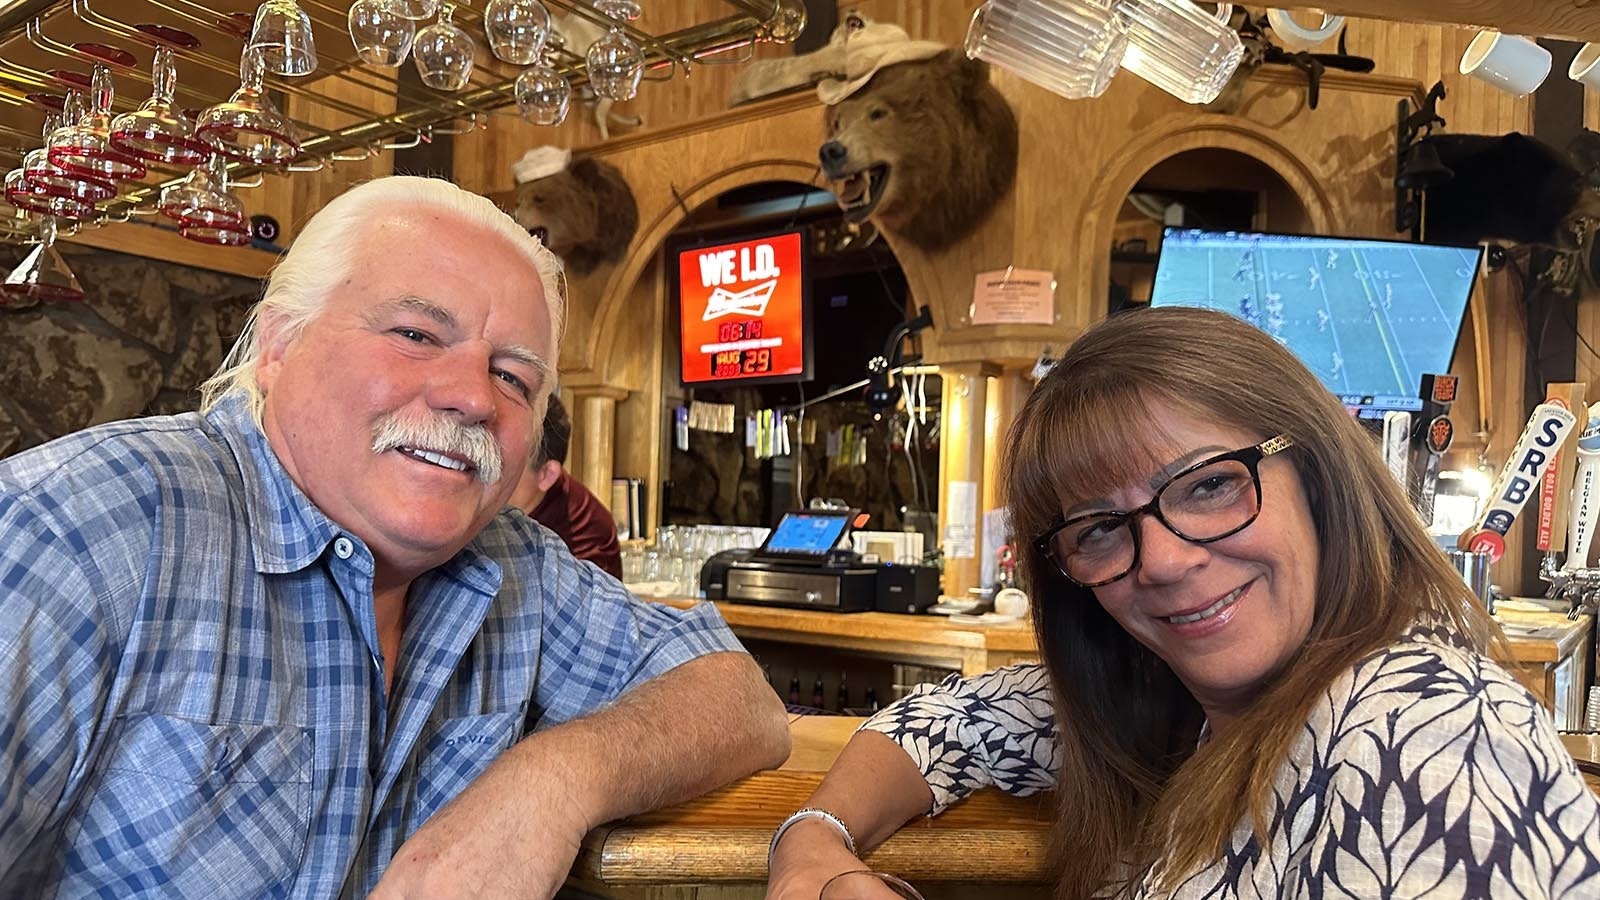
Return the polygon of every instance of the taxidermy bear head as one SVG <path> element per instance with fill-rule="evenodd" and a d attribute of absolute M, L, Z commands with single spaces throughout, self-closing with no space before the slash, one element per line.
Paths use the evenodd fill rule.
<path fill-rule="evenodd" d="M 989 82 L 987 65 L 966 59 L 960 50 L 947 50 L 929 59 L 888 65 L 878 70 L 863 86 L 826 110 L 827 139 L 818 154 L 847 218 L 857 221 L 870 217 L 880 226 L 926 250 L 939 250 L 975 229 L 1008 190 L 1016 173 L 1018 144 L 1016 119 L 1002 94 Z"/>
<path fill-rule="evenodd" d="M 1585 230 L 1578 220 L 1600 218 L 1600 196 L 1588 187 L 1586 176 L 1566 154 L 1537 139 L 1514 132 L 1504 135 L 1432 134 L 1417 143 L 1432 145 L 1444 166 L 1454 173 L 1451 179 L 1428 189 L 1425 194 L 1424 238 L 1431 242 L 1470 244 L 1493 240 L 1567 250 L 1576 249 Z"/>
<path fill-rule="evenodd" d="M 519 184 L 514 191 L 513 217 L 562 259 L 568 271 L 576 275 L 586 275 L 603 263 L 620 262 L 638 227 L 637 205 L 630 189 L 617 168 L 592 158 L 582 157 L 572 160 L 566 168 L 549 175 Z"/>

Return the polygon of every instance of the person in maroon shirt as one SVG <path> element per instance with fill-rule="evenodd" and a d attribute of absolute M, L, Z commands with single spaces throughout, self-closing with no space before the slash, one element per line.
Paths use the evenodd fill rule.
<path fill-rule="evenodd" d="M 561 537 L 576 558 L 589 561 L 619 580 L 622 576 L 620 549 L 615 521 L 607 509 L 590 490 L 564 470 L 564 463 L 568 453 L 572 427 L 570 418 L 559 396 L 552 394 L 544 421 L 543 439 L 522 476 L 509 502 Z"/>

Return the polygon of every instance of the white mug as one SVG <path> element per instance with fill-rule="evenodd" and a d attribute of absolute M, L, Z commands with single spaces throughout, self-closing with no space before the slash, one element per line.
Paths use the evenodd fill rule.
<path fill-rule="evenodd" d="M 997 592 L 994 599 L 995 612 L 1001 615 L 1011 616 L 1022 618 L 1028 614 L 1029 606 L 1029 599 L 1027 594 L 1020 589 L 1012 588 L 1004 588 Z"/>
<path fill-rule="evenodd" d="M 1593 89 L 1600 90 L 1600 43 L 1591 42 L 1585 44 L 1575 56 L 1568 70 L 1569 77 Z"/>
<path fill-rule="evenodd" d="M 1476 78 L 1516 97 L 1526 96 L 1538 88 L 1547 76 L 1552 64 L 1552 54 L 1528 38 L 1484 29 L 1474 38 L 1462 56 L 1459 68 L 1461 74 Z"/>
<path fill-rule="evenodd" d="M 1322 23 L 1314 28 L 1303 25 L 1293 17 L 1293 11 L 1276 8 L 1268 8 L 1267 17 L 1279 44 L 1290 50 L 1309 50 L 1334 36 L 1344 24 L 1345 18 L 1339 15 L 1331 15 L 1319 10 L 1307 10 L 1322 14 Z"/>

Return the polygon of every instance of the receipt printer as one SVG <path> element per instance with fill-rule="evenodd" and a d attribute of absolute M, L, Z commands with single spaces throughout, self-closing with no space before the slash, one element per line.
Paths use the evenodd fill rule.
<path fill-rule="evenodd" d="M 903 613 L 922 613 L 939 600 L 940 592 L 939 570 L 933 566 L 909 564 L 883 564 L 877 567 L 875 607 L 876 611 Z"/>

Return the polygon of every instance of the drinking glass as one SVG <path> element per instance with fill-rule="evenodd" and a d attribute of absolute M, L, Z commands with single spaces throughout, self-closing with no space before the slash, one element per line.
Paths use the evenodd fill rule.
<path fill-rule="evenodd" d="M 92 72 L 89 109 L 74 125 L 70 117 L 63 120 L 66 127 L 51 142 L 48 155 L 51 163 L 70 174 L 103 183 L 143 178 L 147 170 L 143 162 L 114 148 L 109 139 L 112 122 L 111 110 L 114 93 L 110 68 L 103 65 L 95 65 Z"/>
<path fill-rule="evenodd" d="M 1208 15 L 1190 0 L 1116 0 L 1114 10 L 1126 23 L 1128 44 L 1122 59 L 1122 67 L 1178 98 L 1191 104 L 1204 104 L 1215 100 L 1234 73 L 1243 57 L 1244 49 L 1238 34 L 1227 24 L 1232 12 L 1232 4 L 1220 3 L 1215 15 Z"/>
<path fill-rule="evenodd" d="M 439 0 L 395 0 L 395 5 L 400 14 L 412 20 L 421 20 L 435 15 L 439 7 Z"/>
<path fill-rule="evenodd" d="M 808 20 L 807 11 L 801 0 L 776 0 L 771 14 L 761 25 L 762 40 L 778 43 L 792 43 L 803 33 Z"/>
<path fill-rule="evenodd" d="M 16 305 L 32 305 L 36 302 L 82 302 L 86 297 L 76 277 L 54 246 L 57 228 L 54 217 L 45 216 L 39 223 L 40 240 L 33 250 L 6 278 L 0 292 L 3 302 Z"/>
<path fill-rule="evenodd" d="M 289 120 L 278 111 L 262 89 L 263 63 L 259 54 L 247 52 L 241 57 L 240 86 L 226 102 L 206 109 L 199 117 L 195 133 L 217 151 L 233 159 L 260 164 L 278 165 L 290 162 L 299 154 L 299 146 Z"/>
<path fill-rule="evenodd" d="M 485 33 L 492 52 L 502 60 L 512 64 L 526 66 L 538 61 L 550 30 L 550 15 L 539 0 L 489 0 L 483 14 Z"/>
<path fill-rule="evenodd" d="M 625 34 L 621 27 L 623 22 L 635 20 L 639 14 L 639 5 L 631 0 L 595 0 L 595 8 L 613 19 L 610 30 L 589 47 L 586 56 L 587 70 L 591 86 L 598 97 L 618 101 L 626 101 L 636 96 L 644 65 L 644 54 L 639 45 Z"/>
<path fill-rule="evenodd" d="M 451 21 L 455 5 L 444 2 L 439 9 L 438 20 L 417 33 L 413 49 L 413 59 L 420 77 L 425 85 L 436 90 L 458 91 L 468 83 L 474 64 L 475 47 L 470 35 Z"/>
<path fill-rule="evenodd" d="M 416 22 L 406 14 L 399 0 L 356 0 L 350 7 L 347 18 L 349 35 L 358 56 L 363 62 L 380 67 L 399 67 L 410 52 L 416 36 Z"/>
<path fill-rule="evenodd" d="M 1072 100 L 1097 97 L 1108 87 L 1119 68 L 1128 41 L 1125 21 L 1108 7 L 1092 0 L 991 0 L 975 10 L 965 41 L 966 56 L 1001 67 L 1032 83 Z"/>
<path fill-rule="evenodd" d="M 521 71 L 515 83 L 515 94 L 520 115 L 531 124 L 551 126 L 562 124 L 567 114 L 571 95 L 571 86 L 562 74 L 546 63 L 542 62 Z"/>
<path fill-rule="evenodd" d="M 824 884 L 819 900 L 906 900 L 925 900 L 912 885 L 889 873 L 857 870 L 841 873 Z"/>
<path fill-rule="evenodd" d="M 292 0 L 267 0 L 258 7 L 245 52 L 259 55 L 266 70 L 283 76 L 299 76 L 308 74 L 316 69 L 318 63 L 310 17 Z"/>
<path fill-rule="evenodd" d="M 118 116 L 112 121 L 109 142 L 119 151 L 143 160 L 173 164 L 192 165 L 202 162 L 209 156 L 209 148 L 194 136 L 194 124 L 173 104 L 176 76 L 172 50 L 164 46 L 156 48 L 152 66 L 153 93 L 138 109 Z"/>

